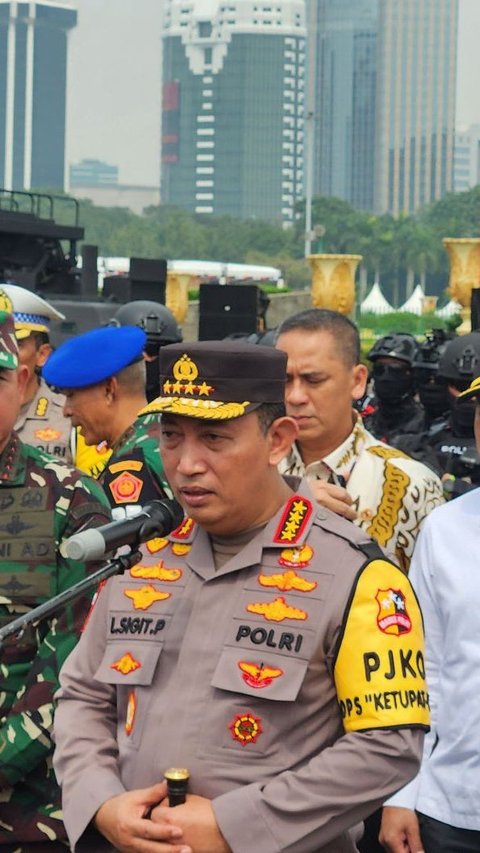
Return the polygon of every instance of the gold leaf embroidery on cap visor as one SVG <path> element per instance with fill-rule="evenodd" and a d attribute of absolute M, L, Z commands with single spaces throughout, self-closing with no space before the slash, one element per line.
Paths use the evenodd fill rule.
<path fill-rule="evenodd" d="M 250 405 L 249 400 L 242 403 L 229 402 L 231 403 L 222 403 L 218 401 L 180 398 L 158 398 L 152 405 L 152 410 L 159 411 L 167 411 L 168 413 L 200 418 L 216 420 L 231 419 L 245 415 L 246 407 Z"/>

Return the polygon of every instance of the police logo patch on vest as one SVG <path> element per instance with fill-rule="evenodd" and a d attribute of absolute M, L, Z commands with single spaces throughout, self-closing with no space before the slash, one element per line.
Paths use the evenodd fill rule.
<path fill-rule="evenodd" d="M 244 747 L 250 743 L 255 743 L 262 732 L 261 719 L 248 712 L 244 713 L 246 714 L 237 715 L 229 726 L 233 739 L 237 741 Z"/>
<path fill-rule="evenodd" d="M 379 627 L 384 633 L 397 635 L 410 632 L 412 625 L 410 618 L 406 610 L 405 594 L 399 589 L 378 590 L 376 597 L 379 607 L 379 612 L 377 618 L 377 623 Z"/>
<path fill-rule="evenodd" d="M 338 700 L 346 732 L 382 728 L 409 726 L 429 727 L 429 702 L 425 676 L 423 622 L 417 599 L 408 579 L 400 569 L 384 560 L 373 560 L 359 574 L 340 640 L 334 667 L 334 675 Z"/>

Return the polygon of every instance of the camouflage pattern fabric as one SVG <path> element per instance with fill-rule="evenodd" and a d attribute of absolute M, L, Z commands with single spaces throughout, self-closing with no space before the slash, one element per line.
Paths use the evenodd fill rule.
<path fill-rule="evenodd" d="M 135 421 L 120 438 L 112 449 L 112 454 L 104 471 L 100 474 L 99 481 L 102 485 L 112 506 L 112 514 L 115 520 L 133 515 L 139 506 L 143 506 L 154 500 L 173 496 L 165 477 L 159 448 L 160 430 L 160 415 L 156 413 L 150 414 L 140 414 Z"/>
<path fill-rule="evenodd" d="M 87 595 L 75 600 L 53 617 L 27 629 L 20 638 L 7 638 L 0 650 L 0 852 L 59 851 L 66 842 L 60 807 L 60 794 L 51 765 L 53 747 L 51 736 L 55 692 L 60 668 L 77 641 L 88 610 L 91 596 Z M 23 443 L 14 432 L 0 459 L 0 626 L 68 588 L 99 566 L 68 560 L 58 551 L 61 543 L 84 526 L 97 526 L 110 520 L 108 504 L 99 485 L 53 457 Z"/>

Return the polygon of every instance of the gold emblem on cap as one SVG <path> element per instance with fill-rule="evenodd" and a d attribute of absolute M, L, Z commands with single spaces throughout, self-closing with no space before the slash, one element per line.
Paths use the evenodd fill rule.
<path fill-rule="evenodd" d="M 176 379 L 180 381 L 194 381 L 198 375 L 198 369 L 195 363 L 185 354 L 173 365 L 173 373 Z"/>
<path fill-rule="evenodd" d="M 13 304 L 10 298 L 6 292 L 2 289 L 0 289 L 0 310 L 2 310 L 12 314 L 13 312 Z"/>
<path fill-rule="evenodd" d="M 186 353 L 181 358 L 176 361 L 172 370 L 175 381 L 167 380 L 164 382 L 163 389 L 165 394 L 183 394 L 205 396 L 209 395 L 213 388 L 204 381 L 200 384 L 194 384 L 197 378 L 199 373 L 197 365 L 192 361 Z"/>

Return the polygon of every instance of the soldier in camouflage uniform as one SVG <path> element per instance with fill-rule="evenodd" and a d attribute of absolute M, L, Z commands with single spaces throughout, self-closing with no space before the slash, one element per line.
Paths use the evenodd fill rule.
<path fill-rule="evenodd" d="M 103 441 L 113 452 L 99 478 L 112 507 L 112 515 L 115 520 L 133 516 L 147 503 L 171 494 L 164 476 L 159 448 L 160 426 L 158 413 L 149 411 L 145 391 L 145 364 L 143 357 L 147 339 L 144 330 L 133 326 L 99 328 L 68 340 L 50 357 L 43 370 L 43 376 L 49 384 L 61 389 L 66 395 L 64 413 L 71 418 L 73 427 L 79 427 L 87 445 L 98 445 Z"/>
<path fill-rule="evenodd" d="M 81 580 L 96 566 L 65 559 L 59 551 L 60 544 L 84 526 L 96 526 L 109 520 L 108 502 L 97 484 L 52 456 L 23 443 L 13 430 L 28 372 L 25 366 L 18 366 L 18 354 L 13 317 L 5 312 L 0 314 L 0 627 Z M 60 796 L 51 765 L 53 700 L 60 668 L 77 641 L 89 604 L 89 597 L 83 597 L 61 610 L 55 618 L 42 620 L 35 628 L 28 627 L 20 638 L 7 638 L 0 649 L 1 687 L 0 700 L 0 853 L 53 853 L 65 849 L 66 839 L 60 808 Z"/>

